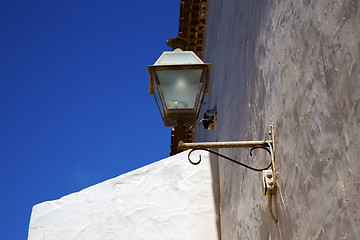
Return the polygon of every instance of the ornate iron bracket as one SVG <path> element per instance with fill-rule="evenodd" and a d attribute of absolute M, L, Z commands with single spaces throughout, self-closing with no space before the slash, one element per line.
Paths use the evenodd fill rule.
<path fill-rule="evenodd" d="M 245 141 L 223 142 L 209 142 L 189 143 L 179 142 L 179 149 L 183 150 L 188 149 L 192 150 L 188 153 L 188 159 L 190 163 L 194 165 L 198 165 L 201 161 L 201 155 L 199 155 L 199 161 L 192 161 L 190 157 L 193 152 L 199 150 L 203 150 L 209 152 L 222 158 L 229 161 L 242 166 L 251 170 L 263 173 L 262 181 L 263 185 L 263 195 L 271 195 L 275 193 L 277 185 L 276 168 L 275 162 L 274 139 L 274 131 L 272 125 L 269 133 L 270 139 L 265 141 Z M 252 151 L 256 149 L 262 149 L 268 152 L 271 156 L 271 161 L 269 165 L 263 168 L 256 168 L 240 162 L 229 157 L 212 150 L 212 148 L 250 148 L 250 154 L 252 157 Z"/>
<path fill-rule="evenodd" d="M 197 149 L 192 149 L 188 154 L 188 159 L 190 163 L 194 165 L 198 165 L 201 161 L 201 155 L 199 155 L 199 160 L 196 162 L 192 161 L 190 157 L 193 152 L 199 150 L 201 150 L 206 151 L 223 158 L 232 162 L 239 165 L 254 171 L 261 172 L 261 171 L 269 169 L 272 165 L 272 161 L 267 167 L 261 168 L 255 168 L 248 165 L 240 162 L 229 157 L 219 153 L 211 150 L 208 148 L 195 148 Z M 252 151 L 255 149 L 262 149 L 266 150 L 270 155 L 271 153 L 271 151 L 269 149 L 262 146 L 259 146 L 251 148 L 250 153 L 251 157 L 252 155 Z M 270 146 L 272 145 L 270 144 L 269 144 Z"/>

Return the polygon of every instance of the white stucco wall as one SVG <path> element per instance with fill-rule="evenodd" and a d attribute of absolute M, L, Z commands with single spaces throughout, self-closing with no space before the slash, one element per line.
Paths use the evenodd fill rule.
<path fill-rule="evenodd" d="M 176 155 L 90 187 L 57 200 L 41 203 L 33 207 L 29 230 L 28 240 L 85 240 L 100 239 L 104 240 L 127 239 L 141 240 L 178 239 L 202 239 L 213 240 L 218 239 L 217 220 L 210 163 L 208 153 L 201 151 L 194 153 L 194 157 L 200 152 L 203 160 L 201 164 L 196 166 L 190 164 L 187 159 L 187 151 Z"/>

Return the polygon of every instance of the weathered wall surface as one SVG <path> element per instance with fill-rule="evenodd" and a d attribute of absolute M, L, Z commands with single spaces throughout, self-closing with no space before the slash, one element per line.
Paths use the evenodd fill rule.
<path fill-rule="evenodd" d="M 211 171 L 208 152 L 200 152 L 204 161 L 198 166 L 191 165 L 188 161 L 187 156 L 188 152 L 184 152 L 90 187 L 79 192 L 64 197 L 58 200 L 46 202 L 34 206 L 32 213 L 29 230 L 28 240 L 93 240 L 97 239 L 110 240 L 121 239 L 125 240 L 178 239 L 201 239 L 218 240 L 217 213 L 215 203 L 214 184 Z M 198 157 L 195 152 L 194 157 Z"/>
<path fill-rule="evenodd" d="M 223 161 L 219 159 L 221 234 L 223 240 L 246 239 L 360 239 L 360 147 L 359 143 L 360 125 L 360 4 L 358 0 L 327 1 L 305 0 L 281 0 L 277 1 L 255 0 L 210 0 L 209 4 L 205 44 L 204 61 L 212 63 L 211 90 L 201 111 L 217 107 L 217 128 L 208 132 L 198 127 L 196 137 L 198 141 L 209 140 L 225 141 L 234 140 L 262 140 L 272 122 L 275 127 L 275 144 L 277 160 L 278 188 L 274 209 L 278 220 L 278 228 L 272 221 L 267 197 L 262 196 L 260 174 Z M 247 150 L 227 149 L 220 152 L 256 166 L 266 165 L 270 158 L 260 151 L 250 158 Z"/>

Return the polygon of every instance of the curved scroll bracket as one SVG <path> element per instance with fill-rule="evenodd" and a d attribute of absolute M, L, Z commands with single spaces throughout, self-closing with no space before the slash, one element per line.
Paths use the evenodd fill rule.
<path fill-rule="evenodd" d="M 267 147 L 261 146 L 256 146 L 258 147 L 254 147 L 250 149 L 250 156 L 252 156 L 252 151 L 256 149 L 261 149 L 266 150 L 270 155 L 271 153 L 271 152 Z"/>
<path fill-rule="evenodd" d="M 192 149 L 188 154 L 188 159 L 191 164 L 196 165 L 200 164 L 201 160 L 201 153 L 197 161 L 193 161 L 191 158 L 191 154 L 195 151 L 199 150 L 203 150 L 236 164 L 257 172 L 262 172 L 262 176 L 263 194 L 269 196 L 269 205 L 272 218 L 277 227 L 278 220 L 275 215 L 273 209 L 273 198 L 276 202 L 277 179 L 275 162 L 274 135 L 274 131 L 273 126 L 270 126 L 269 139 L 265 141 L 246 141 L 224 142 L 211 142 L 189 143 L 179 142 L 179 150 Z M 256 168 L 240 162 L 236 160 L 212 150 L 210 150 L 214 148 L 250 148 L 250 156 L 252 156 L 254 150 L 258 149 L 262 149 L 269 153 L 271 157 L 271 161 L 269 165 L 265 167 L 261 168 Z"/>
<path fill-rule="evenodd" d="M 199 158 L 197 162 L 192 161 L 190 157 L 193 152 L 199 150 L 207 151 L 208 152 L 218 156 L 222 158 L 227 160 L 244 167 L 254 171 L 261 172 L 261 171 L 269 169 L 272 165 L 272 162 L 267 166 L 263 168 L 256 168 L 240 162 L 229 157 L 219 153 L 211 150 L 208 148 L 195 148 L 197 149 L 192 149 L 188 154 L 188 159 L 191 164 L 196 165 L 200 164 L 201 160 L 201 155 L 199 155 Z M 252 157 L 251 151 L 258 148 L 263 149 L 269 152 L 270 155 L 270 150 L 264 147 L 255 147 L 250 150 L 250 154 Z"/>
<path fill-rule="evenodd" d="M 227 160 L 236 164 L 257 172 L 262 172 L 263 191 L 264 195 L 271 195 L 276 193 L 277 183 L 276 169 L 275 162 L 274 139 L 274 130 L 271 124 L 269 135 L 270 139 L 262 141 L 244 141 L 222 142 L 209 142 L 189 143 L 185 143 L 180 141 L 178 146 L 179 150 L 192 149 L 188 154 L 188 159 L 191 164 L 196 165 L 200 164 L 201 160 L 201 155 L 199 155 L 199 159 L 196 161 L 191 160 L 191 154 L 195 151 L 199 150 L 203 150 Z M 256 168 L 240 162 L 236 160 L 212 150 L 210 150 L 214 148 L 250 148 L 250 155 L 252 156 L 254 149 L 262 149 L 268 152 L 271 157 L 271 161 L 269 165 L 262 168 Z"/>

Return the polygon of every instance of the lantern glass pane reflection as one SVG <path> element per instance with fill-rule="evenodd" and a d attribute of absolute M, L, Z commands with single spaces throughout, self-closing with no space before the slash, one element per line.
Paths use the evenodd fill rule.
<path fill-rule="evenodd" d="M 193 70 L 173 71 L 169 71 L 157 71 L 158 78 L 160 87 L 161 87 L 165 103 L 168 109 L 179 109 L 194 108 L 197 94 L 202 74 L 202 70 Z"/>

